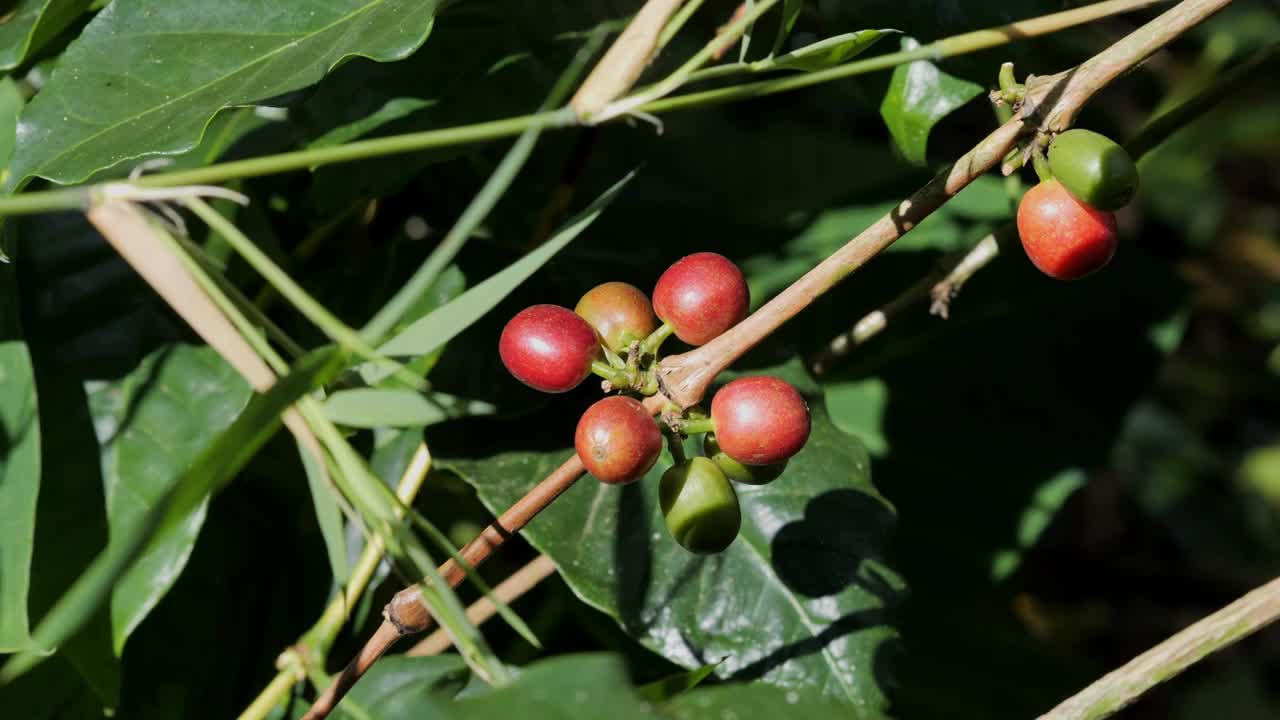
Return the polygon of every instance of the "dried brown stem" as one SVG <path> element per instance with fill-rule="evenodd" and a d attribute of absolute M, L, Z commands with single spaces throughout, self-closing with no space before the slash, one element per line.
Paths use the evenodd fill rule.
<path fill-rule="evenodd" d="M 1250 592 L 1229 605 L 1188 627 L 1100 679 L 1042 716 L 1039 720 L 1100 720 L 1126 707 L 1151 688 L 1174 677 L 1203 658 L 1248 636 L 1280 617 L 1280 579 L 1276 579 Z"/>
<path fill-rule="evenodd" d="M 714 377 L 773 331 L 911 229 L 975 179 L 997 165 L 1027 131 L 1041 129 L 1024 120 L 1021 111 L 922 188 L 734 328 L 699 349 L 663 360 L 658 371 L 662 393 L 646 399 L 645 408 L 657 415 L 669 400 L 685 408 L 701 400 Z M 1085 103 L 1096 91 L 1160 47 L 1221 8 L 1231 0 L 1186 0 L 1074 70 L 1056 76 L 1058 82 L 1040 82 L 1028 91 L 1029 106 L 1045 109 L 1045 118 L 1073 118 L 1080 107 L 1069 107 L 1070 103 Z M 461 550 L 462 560 L 477 566 L 577 480 L 584 469 L 574 454 Z M 421 632 L 431 626 L 431 617 L 415 588 L 400 591 L 384 612 L 388 619 L 361 653 L 322 696 L 328 708 L 318 715 L 314 706 L 306 720 L 324 717 L 366 668 L 361 658 L 376 658 L 395 641 L 387 638 L 388 623 L 392 632 Z M 439 569 L 446 581 L 455 586 L 466 574 L 451 560 Z M 1063 92 L 1062 83 L 1069 83 L 1070 93 Z"/>
<path fill-rule="evenodd" d="M 631 88 L 649 63 L 657 48 L 659 36 L 667 22 L 678 8 L 683 0 L 647 0 L 595 67 L 569 103 L 579 118 L 588 118 Z"/>
<path fill-rule="evenodd" d="M 967 253 L 960 260 L 945 277 L 934 285 L 930 292 L 931 302 L 930 313 L 944 319 L 949 317 L 950 305 L 968 279 L 998 256 L 1002 247 L 1016 239 L 1016 226 L 1011 222 L 984 237 Z"/>
<path fill-rule="evenodd" d="M 329 686 L 316 700 L 303 716 L 301 720 L 319 720 L 328 716 L 358 679 L 402 636 L 399 630 L 389 621 L 384 621 L 375 633 L 348 666 L 336 675 Z"/>
<path fill-rule="evenodd" d="M 537 586 L 557 570 L 554 562 L 548 555 L 541 555 L 518 570 L 500 584 L 493 588 L 492 597 L 503 603 L 509 604 Z M 416 644 L 405 653 L 411 656 L 434 655 L 442 653 L 452 645 L 452 639 L 444 629 L 438 629 Z M 497 606 L 491 597 L 483 597 L 468 607 L 465 615 L 473 624 L 480 625 L 494 616 L 497 611 Z"/>

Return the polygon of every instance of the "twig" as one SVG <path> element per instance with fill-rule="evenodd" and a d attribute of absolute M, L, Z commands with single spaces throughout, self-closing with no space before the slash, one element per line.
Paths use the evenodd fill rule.
<path fill-rule="evenodd" d="M 897 317 L 901 313 L 929 296 L 930 292 L 939 276 L 938 272 L 931 272 L 894 298 L 890 302 L 860 318 L 851 329 L 834 337 L 821 352 L 816 355 L 809 365 L 815 375 L 824 375 L 833 363 L 845 357 L 858 347 L 877 335 L 886 328 L 890 320 Z"/>
<path fill-rule="evenodd" d="M 716 375 L 776 329 L 916 225 L 980 175 L 997 165 L 1027 130 L 1039 129 L 1023 120 L 1020 112 L 926 185 L 734 328 L 694 351 L 665 359 L 659 366 L 660 394 L 646 398 L 645 407 L 655 415 L 670 401 L 686 408 L 700 401 Z M 1186 0 L 1081 66 L 1081 71 L 1054 76 L 1075 79 L 1073 93 L 1055 99 L 1057 86 L 1046 82 L 1028 90 L 1028 95 L 1057 117 L 1072 116 L 1079 108 L 1058 108 L 1059 103 L 1084 103 L 1106 83 L 1156 49 L 1220 9 L 1231 0 Z M 345 692 L 371 664 L 395 642 L 398 633 L 420 633 L 431 626 L 431 618 L 414 585 L 398 593 L 383 613 L 388 620 L 307 714 L 306 720 L 324 718 Z M 584 469 L 575 453 L 462 549 L 460 556 L 473 567 L 478 565 L 576 481 Z M 463 578 L 462 570 L 450 560 L 439 569 L 445 581 L 456 585 Z M 1097 87 L 1088 87 L 1090 77 Z"/>
<path fill-rule="evenodd" d="M 554 561 L 548 555 L 540 555 L 494 588 L 491 595 L 504 603 L 509 603 L 522 596 L 557 571 Z M 446 631 L 438 629 L 416 644 L 405 653 L 411 656 L 435 655 L 442 653 L 452 645 L 452 640 Z M 496 614 L 496 604 L 488 597 L 484 597 L 469 606 L 466 612 L 468 618 L 473 624 L 480 625 L 488 620 Z"/>
<path fill-rule="evenodd" d="M 1153 687 L 1174 677 L 1203 658 L 1248 636 L 1280 617 L 1280 579 L 1276 579 L 1250 592 L 1229 605 L 1190 626 L 1105 676 L 1043 715 L 1039 720 L 1100 720 L 1121 710 Z"/>
<path fill-rule="evenodd" d="M 931 301 L 930 314 L 946 319 L 949 317 L 950 305 L 968 279 L 998 256 L 1002 247 L 1017 239 L 1016 225 L 1009 223 L 984 237 L 967 253 L 961 259 L 945 277 L 932 287 L 930 294 Z"/>

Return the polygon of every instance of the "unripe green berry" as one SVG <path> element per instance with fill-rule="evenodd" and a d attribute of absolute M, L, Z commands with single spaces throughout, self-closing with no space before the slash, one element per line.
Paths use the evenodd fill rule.
<path fill-rule="evenodd" d="M 1124 148 L 1105 136 L 1087 129 L 1075 128 L 1055 136 L 1049 147 L 1048 156 L 1049 167 L 1053 175 L 1072 196 L 1094 209 L 1106 211 L 1114 211 L 1128 204 L 1136 191 L 1139 179 L 1138 171 L 1132 159 Z"/>
<path fill-rule="evenodd" d="M 730 480 L 744 484 L 759 485 L 767 484 L 781 475 L 788 465 L 788 460 L 773 464 L 754 466 L 743 464 L 723 452 L 713 433 L 709 433 L 704 436 L 703 449 L 705 456 L 716 464 Z"/>
<path fill-rule="evenodd" d="M 659 498 L 667 528 L 678 543 L 691 552 L 702 554 L 712 554 L 724 551 L 737 536 L 741 526 L 741 514 L 736 494 L 725 475 L 714 462 L 706 458 L 697 457 L 677 464 L 663 474 L 659 488 Z"/>

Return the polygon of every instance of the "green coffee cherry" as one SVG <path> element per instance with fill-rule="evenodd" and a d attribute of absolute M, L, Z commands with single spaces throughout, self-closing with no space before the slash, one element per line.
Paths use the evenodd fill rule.
<path fill-rule="evenodd" d="M 725 475 L 714 462 L 705 458 L 698 457 L 676 464 L 665 472 L 661 479 L 659 490 L 659 499 L 667 527 L 675 540 L 690 552 L 702 554 L 718 553 L 726 549 L 737 536 L 741 525 L 741 515 L 736 494 Z"/>
<path fill-rule="evenodd" d="M 746 465 L 730 457 L 722 451 L 713 433 L 709 433 L 704 436 L 703 445 L 703 451 L 707 458 L 713 461 L 730 480 L 744 484 L 759 485 L 767 484 L 777 478 L 786 469 L 788 461 L 768 465 L 756 466 Z"/>
<path fill-rule="evenodd" d="M 1051 143 L 1048 152 L 1049 167 L 1053 175 L 1072 196 L 1093 208 L 1111 212 L 1128 204 L 1136 191 L 1139 179 L 1138 171 L 1127 151 L 1109 138 L 1093 131 L 1077 128 L 1058 134 Z"/>

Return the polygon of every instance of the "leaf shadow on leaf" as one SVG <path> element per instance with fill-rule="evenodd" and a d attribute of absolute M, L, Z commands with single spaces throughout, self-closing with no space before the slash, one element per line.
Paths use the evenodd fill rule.
<path fill-rule="evenodd" d="M 625 628 L 634 633 L 645 625 L 641 619 L 644 599 L 648 594 L 651 582 L 652 550 L 650 538 L 650 514 L 646 509 L 643 495 L 638 485 L 630 484 L 622 488 L 617 514 L 617 529 L 620 537 L 632 538 L 634 542 L 615 544 L 613 549 L 615 565 L 618 569 L 618 593 L 620 618 Z"/>
<path fill-rule="evenodd" d="M 865 579 L 859 576 L 866 567 L 864 559 L 873 556 L 877 547 L 882 547 L 895 521 L 884 503 L 861 492 L 847 489 L 826 491 L 811 499 L 806 505 L 803 518 L 784 525 L 772 539 L 772 563 L 775 573 L 791 589 L 806 596 L 816 598 L 838 593 L 850 584 L 858 583 L 890 605 L 897 593 L 876 577 Z M 859 519 L 856 524 L 850 522 L 853 517 Z"/>

